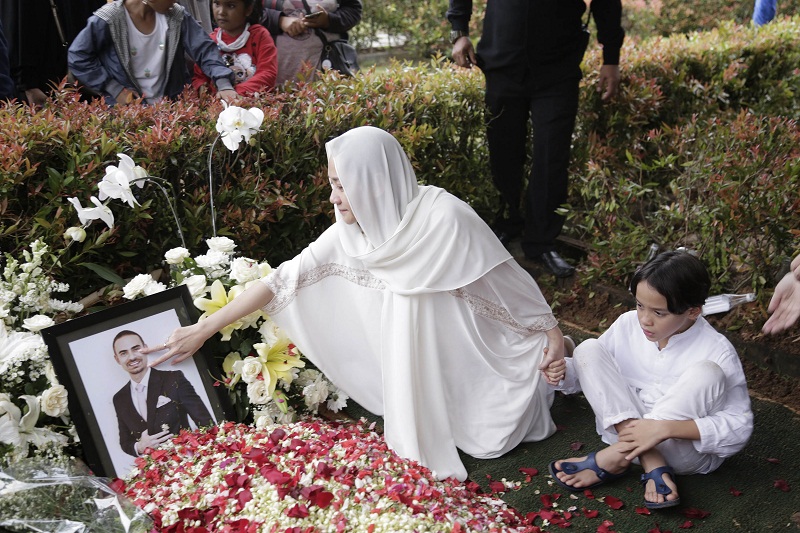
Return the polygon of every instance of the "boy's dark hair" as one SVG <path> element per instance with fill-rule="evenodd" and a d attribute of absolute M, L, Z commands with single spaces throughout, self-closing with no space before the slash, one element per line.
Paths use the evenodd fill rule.
<path fill-rule="evenodd" d="M 711 283 L 708 272 L 704 264 L 696 257 L 689 253 L 682 251 L 670 251 L 658 255 L 635 272 L 630 282 L 630 290 L 635 297 L 637 287 L 640 282 L 645 281 L 660 294 L 666 298 L 668 311 L 673 314 L 681 314 L 692 307 L 702 307 L 708 295 Z"/>

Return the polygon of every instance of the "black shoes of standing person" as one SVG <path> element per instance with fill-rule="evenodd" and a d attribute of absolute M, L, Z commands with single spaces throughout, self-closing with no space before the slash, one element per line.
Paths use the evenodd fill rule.
<path fill-rule="evenodd" d="M 575 272 L 575 268 L 564 260 L 556 251 L 549 251 L 537 256 L 530 257 L 526 255 L 527 258 L 532 259 L 541 264 L 554 275 L 558 278 L 564 278 L 572 276 Z"/>

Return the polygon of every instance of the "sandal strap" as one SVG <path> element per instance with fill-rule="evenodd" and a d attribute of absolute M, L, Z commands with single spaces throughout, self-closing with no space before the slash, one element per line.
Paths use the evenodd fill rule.
<path fill-rule="evenodd" d="M 674 491 L 664 482 L 663 474 L 669 474 L 673 482 L 675 482 L 674 470 L 668 465 L 656 468 L 649 472 L 641 474 L 641 484 L 645 485 L 648 480 L 653 480 L 655 483 L 657 493 L 664 495 L 670 494 Z"/>
<path fill-rule="evenodd" d="M 571 475 L 584 470 L 592 470 L 597 476 L 599 480 L 604 481 L 614 479 L 620 476 L 611 473 L 598 466 L 595 458 L 596 452 L 590 452 L 585 460 L 578 462 L 562 462 L 561 467 L 561 471 Z"/>

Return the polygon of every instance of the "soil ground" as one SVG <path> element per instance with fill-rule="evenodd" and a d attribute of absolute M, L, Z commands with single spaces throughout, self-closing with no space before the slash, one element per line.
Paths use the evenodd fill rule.
<path fill-rule="evenodd" d="M 556 316 L 566 329 L 572 327 L 590 336 L 599 335 L 622 313 L 632 308 L 633 301 L 626 290 L 601 287 L 589 288 L 581 287 L 578 283 L 558 280 L 528 264 L 519 263 L 532 271 L 544 294 L 553 307 Z M 737 341 L 756 346 L 763 353 L 779 353 L 791 359 L 796 357 L 796 364 L 800 364 L 800 325 L 785 333 L 768 337 L 760 333 L 760 323 L 749 317 L 747 310 L 735 309 L 725 314 L 707 316 L 707 320 L 723 333 L 735 328 Z M 800 376 L 777 372 L 746 357 L 741 357 L 751 395 L 757 398 L 776 402 L 800 414 Z"/>

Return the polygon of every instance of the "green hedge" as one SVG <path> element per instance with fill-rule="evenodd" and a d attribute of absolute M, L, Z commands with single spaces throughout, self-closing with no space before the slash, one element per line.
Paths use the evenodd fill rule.
<path fill-rule="evenodd" d="M 769 285 L 782 257 L 791 255 L 800 243 L 798 208 L 798 117 L 800 86 L 800 19 L 794 18 L 757 29 L 727 23 L 708 33 L 657 39 L 623 50 L 623 92 L 613 104 L 603 105 L 594 89 L 600 54 L 594 49 L 586 58 L 586 74 L 576 132 L 566 233 L 589 246 L 581 278 L 620 285 L 653 241 L 666 248 L 684 245 L 699 250 L 712 268 L 716 291 Z M 329 75 L 325 79 L 243 104 L 264 109 L 265 122 L 253 145 L 232 153 L 218 143 L 211 154 L 218 233 L 236 239 L 243 254 L 277 263 L 295 254 L 330 223 L 324 148 L 325 141 L 353 127 L 370 123 L 393 132 L 409 153 L 421 181 L 443 186 L 471 203 L 486 218 L 496 209 L 497 197 L 489 179 L 483 120 L 483 79 L 480 71 L 453 68 L 444 60 L 425 65 L 394 64 L 384 69 L 368 69 L 352 80 Z M 156 105 L 109 108 L 100 103 L 82 103 L 66 88 L 49 108 L 35 113 L 19 105 L 0 106 L 0 250 L 15 253 L 39 236 L 56 249 L 63 248 L 63 231 L 79 222 L 66 198 L 77 197 L 87 206 L 108 164 L 116 164 L 116 152 L 123 152 L 172 185 L 187 245 L 194 254 L 206 251 L 201 241 L 211 235 L 207 162 L 221 105 L 212 99 L 193 96 Z M 68 247 L 54 273 L 80 297 L 106 283 L 85 268 L 102 272 L 104 266 L 122 278 L 160 267 L 164 250 L 180 245 L 167 203 L 158 190 L 148 184 L 140 196 L 142 206 L 132 210 L 117 201 L 111 204 L 118 221 L 111 231 L 95 221 L 88 240 Z"/>

